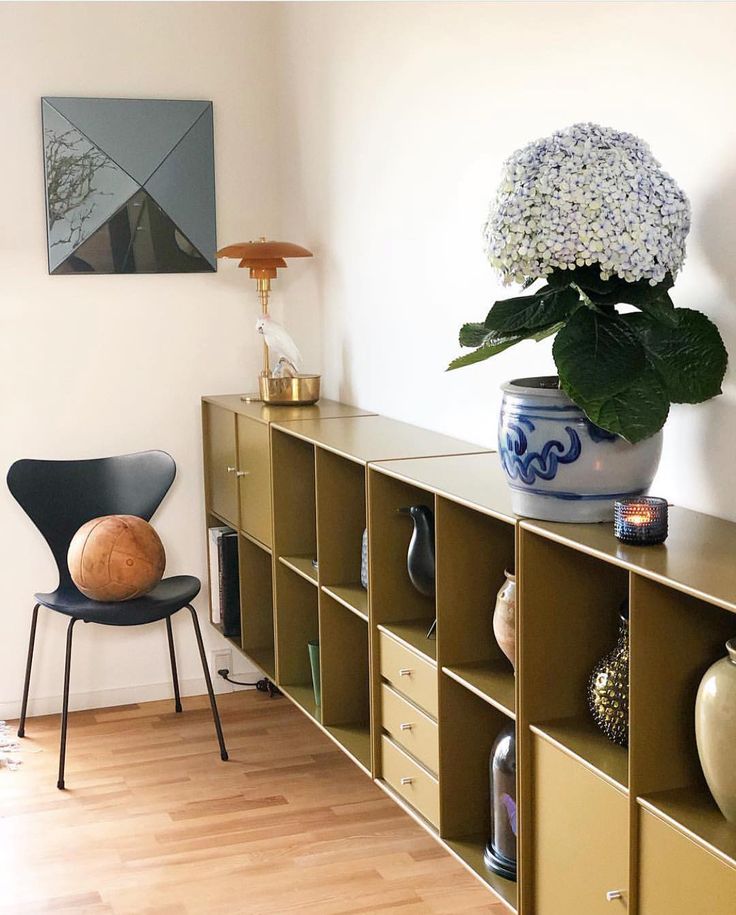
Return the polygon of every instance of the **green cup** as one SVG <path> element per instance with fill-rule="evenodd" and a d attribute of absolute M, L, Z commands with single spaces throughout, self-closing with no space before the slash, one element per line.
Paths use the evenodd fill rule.
<path fill-rule="evenodd" d="M 321 705 L 321 686 L 320 665 L 319 640 L 313 640 L 308 642 L 308 646 L 315 702 L 318 707 Z"/>

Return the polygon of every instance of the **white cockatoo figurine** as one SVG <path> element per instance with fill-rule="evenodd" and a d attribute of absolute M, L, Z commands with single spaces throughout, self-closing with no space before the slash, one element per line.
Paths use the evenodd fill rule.
<path fill-rule="evenodd" d="M 271 359 L 277 361 L 279 374 L 287 374 L 290 368 L 295 375 L 299 373 L 302 362 L 301 354 L 293 339 L 283 326 L 268 315 L 258 318 L 256 325 L 257 332 L 262 335 L 269 349 Z"/>

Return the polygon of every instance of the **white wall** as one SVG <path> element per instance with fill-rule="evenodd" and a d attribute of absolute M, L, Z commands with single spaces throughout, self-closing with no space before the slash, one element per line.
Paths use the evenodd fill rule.
<path fill-rule="evenodd" d="M 733 118 L 735 4 L 517 3 L 245 3 L 0 3 L 0 120 L 5 132 L 0 157 L 3 180 L 0 265 L 0 467 L 21 456 L 72 458 L 160 447 L 176 456 L 180 474 L 155 521 L 168 551 L 168 572 L 204 575 L 199 410 L 200 393 L 248 389 L 260 357 L 251 333 L 256 307 L 250 280 L 228 263 L 215 275 L 48 277 L 46 265 L 39 97 L 51 94 L 213 99 L 219 243 L 267 234 L 306 244 L 316 260 L 295 262 L 276 282 L 275 313 L 285 315 L 313 370 L 323 369 L 327 395 L 492 446 L 501 382 L 509 377 L 553 371 L 549 344 L 524 344 L 482 365 L 445 375 L 460 323 L 483 317 L 494 298 L 505 294 L 484 259 L 480 232 L 503 158 L 522 143 L 578 120 L 595 120 L 641 134 L 691 197 L 694 214 L 688 261 L 675 290 L 676 301 L 704 309 L 716 320 L 736 358 L 736 124 Z M 682 504 L 736 519 L 736 496 L 730 458 L 736 436 L 732 372 L 724 396 L 705 406 L 675 408 L 668 423 L 661 473 L 655 489 Z M 100 705 L 170 694 L 164 627 L 110 631 L 84 626 L 77 630 L 73 682 L 76 705 Z M 0 486 L 0 554 L 3 558 L 2 638 L 0 642 L 0 717 L 18 713 L 32 592 L 55 585 L 52 563 L 36 532 Z M 33 685 L 34 711 L 57 710 L 62 674 L 64 619 L 43 615 Z M 182 678 L 189 692 L 203 689 L 190 630 L 184 617 L 174 621 Z"/>
<path fill-rule="evenodd" d="M 736 121 L 731 115 L 736 73 L 733 50 L 736 5 L 692 3 L 293 3 L 280 5 L 281 209 L 285 234 L 313 246 L 319 255 L 313 272 L 288 292 L 322 320 L 325 384 L 331 394 L 399 418 L 490 445 L 494 444 L 500 382 L 512 377 L 553 372 L 550 343 L 526 343 L 480 365 L 444 375 L 445 364 L 457 353 L 456 334 L 464 320 L 482 320 L 494 298 L 512 294 L 500 287 L 482 252 L 481 227 L 505 157 L 525 142 L 580 120 L 592 120 L 639 134 L 688 193 L 694 208 L 687 263 L 674 292 L 676 303 L 703 309 L 717 322 L 736 360 Z M 661 472 L 653 490 L 681 504 L 736 519 L 736 499 L 731 456 L 736 439 L 734 370 L 730 371 L 723 396 L 705 406 L 674 408 L 668 423 Z"/>
<path fill-rule="evenodd" d="M 0 468 L 23 456 L 60 458 L 103 455 L 153 448 L 167 449 L 178 462 L 179 476 L 154 521 L 168 551 L 167 573 L 205 574 L 199 399 L 202 393 L 244 390 L 251 387 L 259 356 L 252 329 L 258 309 L 251 281 L 230 262 L 216 274 L 155 276 L 51 276 L 47 275 L 39 99 L 43 95 L 209 98 L 214 102 L 218 236 L 222 243 L 278 232 L 274 195 L 271 7 L 262 4 L 4 3 L 0 5 L 0 96 L 2 203 L 0 245 Z M 171 695 L 165 630 L 162 624 L 130 629 L 76 627 L 72 678 L 74 705 L 97 705 Z M 4 487 L 0 485 L 0 555 L 2 559 L 2 634 L 0 638 L 0 717 L 18 714 L 33 591 L 54 588 L 56 571 L 41 539 Z M 32 712 L 58 711 L 63 669 L 64 618 L 42 611 L 32 691 Z M 201 694 L 204 686 L 188 613 L 173 618 L 184 690 Z M 214 646 L 221 640 L 205 626 L 206 641 Z M 202 612 L 207 604 L 201 596 L 195 603 Z"/>

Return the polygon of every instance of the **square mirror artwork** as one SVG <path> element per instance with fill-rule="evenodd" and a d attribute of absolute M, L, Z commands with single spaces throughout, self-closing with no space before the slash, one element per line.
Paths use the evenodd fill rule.
<path fill-rule="evenodd" d="M 47 97 L 42 99 L 42 116 L 47 217 L 48 258 L 50 274 L 211 272 L 216 270 L 216 237 L 212 103 L 208 101 L 69 98 Z"/>

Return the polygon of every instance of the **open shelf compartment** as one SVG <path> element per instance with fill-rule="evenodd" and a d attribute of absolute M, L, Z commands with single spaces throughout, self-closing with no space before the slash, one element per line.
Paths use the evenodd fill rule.
<path fill-rule="evenodd" d="M 322 591 L 319 604 L 321 641 L 320 652 L 322 694 L 322 723 L 336 741 L 368 771 L 372 772 L 370 716 L 369 635 L 367 623 Z"/>
<path fill-rule="evenodd" d="M 696 694 L 702 677 L 710 665 L 726 655 L 725 642 L 736 634 L 736 614 L 652 580 L 633 573 L 631 591 L 631 699 L 632 733 L 631 752 L 636 794 L 642 797 L 642 804 L 695 841 L 736 868 L 736 825 L 728 823 L 718 809 L 706 785 L 697 751 L 694 716 Z"/>
<path fill-rule="evenodd" d="M 596 664 L 611 651 L 617 640 L 620 604 L 628 597 L 629 577 L 626 570 L 528 530 L 520 527 L 519 619 L 517 652 L 521 681 L 519 685 L 524 720 L 538 734 L 574 757 L 620 789 L 626 791 L 629 783 L 629 762 L 627 750 L 611 742 L 596 726 L 589 712 L 587 701 L 589 679 Z"/>
<path fill-rule="evenodd" d="M 241 534 L 239 540 L 240 593 L 242 646 L 243 650 L 270 679 L 275 679 L 275 654 L 272 571 L 272 557 L 266 549 L 258 545 L 251 539 Z"/>
<path fill-rule="evenodd" d="M 515 570 L 515 530 L 513 524 L 471 509 L 442 497 L 436 499 L 437 554 L 437 598 L 439 663 L 448 675 L 513 718 L 516 706 L 514 669 L 497 644 L 493 631 L 493 617 L 497 593 L 505 581 L 505 570 Z"/>
<path fill-rule="evenodd" d="M 299 572 L 316 581 L 317 576 L 310 562 L 317 557 L 315 486 L 315 457 L 313 444 L 272 427 L 271 438 L 273 493 L 274 555 L 283 559 Z"/>
<path fill-rule="evenodd" d="M 418 592 L 410 581 L 407 569 L 407 554 L 413 531 L 412 521 L 408 516 L 399 512 L 400 508 L 423 504 L 435 512 L 435 497 L 431 493 L 370 469 L 369 474 L 371 492 L 370 501 L 371 546 L 369 558 L 369 573 L 372 617 L 373 623 L 385 625 L 399 638 L 408 642 L 414 648 L 436 660 L 436 647 L 425 645 L 427 632 L 436 617 L 435 600 Z"/>
<path fill-rule="evenodd" d="M 240 543 L 242 539 L 231 525 L 221 517 L 210 510 L 206 515 L 206 542 L 208 566 L 207 586 L 208 618 L 212 626 L 229 642 L 240 651 L 242 651 L 242 582 L 240 574 Z M 236 540 L 238 544 L 238 570 L 241 606 L 240 608 L 241 628 L 240 634 L 226 636 L 222 622 L 215 622 L 213 615 L 212 588 L 212 577 L 213 569 L 211 553 L 210 532 L 213 528 L 224 528 L 228 528 L 236 534 Z M 268 559 L 270 565 L 270 557 Z"/>
<path fill-rule="evenodd" d="M 316 447 L 316 486 L 320 581 L 332 597 L 367 620 L 368 614 L 367 592 L 361 585 L 362 540 L 366 525 L 366 486 L 364 465 L 328 450 Z"/>
<path fill-rule="evenodd" d="M 491 830 L 489 759 L 494 742 L 502 729 L 511 723 L 506 714 L 443 673 L 439 682 L 440 758 L 440 834 L 450 849 L 514 911 L 517 907 L 517 884 L 488 870 L 483 861 L 483 853 Z"/>
<path fill-rule="evenodd" d="M 276 564 L 276 637 L 278 684 L 301 708 L 318 721 L 322 720 L 321 708 L 316 705 L 314 696 L 308 642 L 319 639 L 318 592 L 310 583 L 283 564 Z"/>

